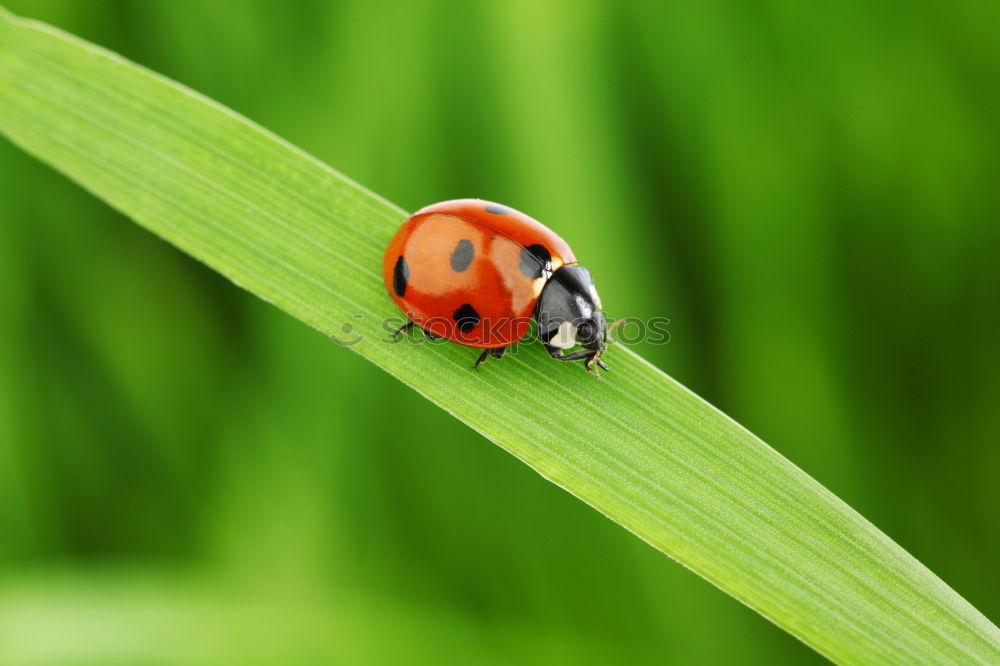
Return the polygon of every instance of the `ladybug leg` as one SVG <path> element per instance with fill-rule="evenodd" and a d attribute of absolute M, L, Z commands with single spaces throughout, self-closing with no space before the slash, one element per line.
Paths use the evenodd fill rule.
<path fill-rule="evenodd" d="M 595 363 L 600 368 L 606 370 L 610 370 L 600 357 L 600 351 L 595 351 L 585 362 L 585 367 L 588 374 L 590 373 Z M 600 370 L 594 370 L 595 378 L 600 378 Z"/>
<path fill-rule="evenodd" d="M 562 356 L 562 349 L 554 346 L 545 345 L 548 352 L 552 358 L 562 361 L 569 362 L 585 359 L 585 367 L 588 373 L 592 370 L 592 366 L 596 363 L 598 367 L 608 371 L 608 366 L 600 358 L 600 352 L 588 349 L 579 350 Z"/>
<path fill-rule="evenodd" d="M 553 358 L 559 360 L 561 359 L 562 349 L 548 344 L 543 341 L 543 344 L 548 354 Z"/>
<path fill-rule="evenodd" d="M 433 341 L 440 340 L 441 336 L 435 334 L 427 330 L 422 329 L 424 333 L 428 340 Z"/>
<path fill-rule="evenodd" d="M 485 349 L 477 359 L 473 366 L 475 370 L 489 357 L 500 359 L 506 354 L 507 347 L 498 348 Z"/>
<path fill-rule="evenodd" d="M 404 325 L 399 328 L 392 333 L 391 336 L 394 339 L 398 337 L 399 335 L 407 332 L 415 326 L 415 322 L 409 321 Z"/>
<path fill-rule="evenodd" d="M 586 359 L 593 356 L 594 352 L 588 349 L 579 350 L 565 355 L 561 354 L 562 350 L 557 347 L 547 347 L 547 350 L 551 357 L 557 360 L 568 362 Z"/>

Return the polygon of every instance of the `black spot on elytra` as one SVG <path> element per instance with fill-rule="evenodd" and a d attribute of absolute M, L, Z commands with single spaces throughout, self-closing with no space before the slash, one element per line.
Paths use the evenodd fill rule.
<path fill-rule="evenodd" d="M 459 272 L 465 271 L 471 263 L 474 257 L 474 248 L 472 242 L 466 239 L 460 240 L 451 254 L 450 259 L 451 266 L 454 271 Z"/>
<path fill-rule="evenodd" d="M 545 247 L 539 244 L 535 244 L 522 249 L 521 253 L 520 270 L 527 277 L 531 279 L 535 279 L 543 276 L 547 277 L 551 275 L 551 255 Z"/>
<path fill-rule="evenodd" d="M 410 274 L 407 261 L 403 256 L 399 256 L 395 265 L 393 273 L 393 287 L 395 292 L 398 297 L 403 297 L 405 293 Z"/>
<path fill-rule="evenodd" d="M 502 206 L 495 204 L 490 204 L 485 207 L 485 211 L 492 214 L 501 215 L 506 215 L 510 212 L 508 209 Z"/>
<path fill-rule="evenodd" d="M 459 329 L 463 333 L 469 333 L 480 323 L 480 317 L 477 311 L 469 304 L 464 304 L 454 312 L 453 317 Z"/>

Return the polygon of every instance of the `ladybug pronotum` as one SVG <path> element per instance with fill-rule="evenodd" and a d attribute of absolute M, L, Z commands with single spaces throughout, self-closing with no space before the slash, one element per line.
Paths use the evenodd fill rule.
<path fill-rule="evenodd" d="M 389 295 L 410 321 L 395 334 L 419 327 L 430 338 L 443 338 L 465 346 L 484 350 L 472 366 L 477 368 L 487 357 L 502 358 L 506 349 L 526 337 L 534 317 L 538 335 L 551 357 L 561 361 L 583 360 L 588 373 L 594 365 L 607 369 L 601 357 L 607 342 L 607 324 L 595 286 L 588 270 L 579 266 L 571 249 L 557 234 L 529 216 L 499 204 L 476 199 L 460 199 L 427 206 L 407 219 L 390 242 L 383 258 L 383 276 Z M 582 349 L 566 352 L 579 345 Z"/>

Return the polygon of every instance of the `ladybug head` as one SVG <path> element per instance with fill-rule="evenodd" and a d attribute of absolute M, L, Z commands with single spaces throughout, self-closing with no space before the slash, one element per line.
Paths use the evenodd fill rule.
<path fill-rule="evenodd" d="M 588 270 L 576 265 L 562 267 L 555 271 L 541 292 L 535 315 L 538 325 L 538 335 L 554 357 L 569 360 L 569 356 L 555 356 L 560 352 L 578 345 L 599 355 L 606 348 L 607 328 L 605 315 L 600 311 L 601 305 L 594 283 Z M 574 358 L 583 358 L 590 355 L 578 353 Z"/>

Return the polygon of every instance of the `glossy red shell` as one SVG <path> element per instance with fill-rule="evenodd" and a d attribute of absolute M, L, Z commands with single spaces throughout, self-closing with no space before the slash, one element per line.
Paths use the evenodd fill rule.
<path fill-rule="evenodd" d="M 558 235 L 533 218 L 501 205 L 477 199 L 463 199 L 438 203 L 422 209 L 406 220 L 387 247 L 383 262 L 383 276 L 389 295 L 406 316 L 425 331 L 469 347 L 496 348 L 511 345 L 526 336 L 538 296 L 548 275 L 533 278 L 524 270 L 525 253 L 543 248 L 550 257 L 552 270 L 577 262 L 571 249 Z"/>

